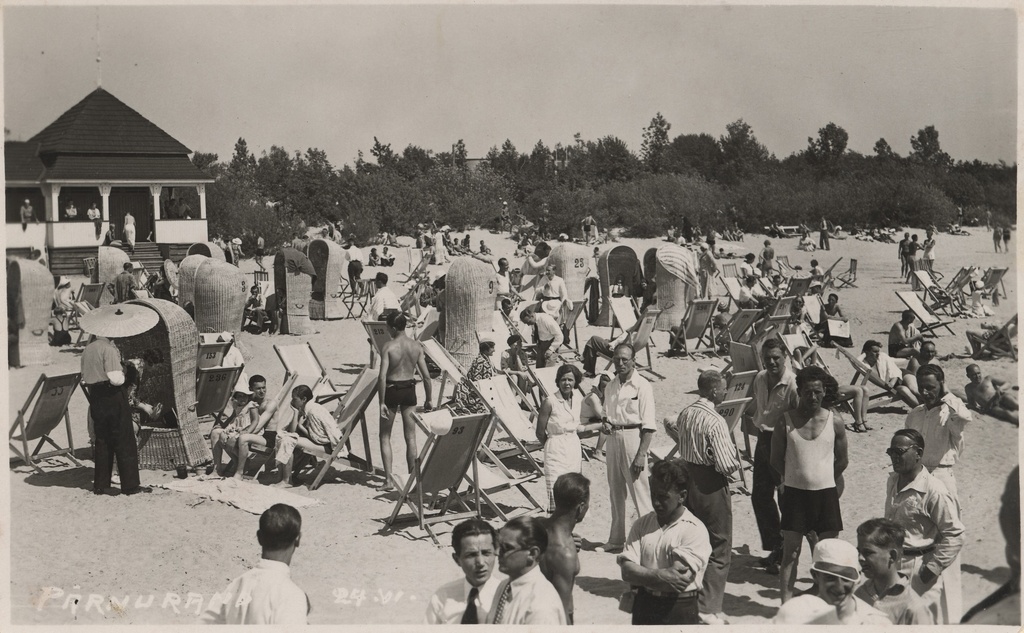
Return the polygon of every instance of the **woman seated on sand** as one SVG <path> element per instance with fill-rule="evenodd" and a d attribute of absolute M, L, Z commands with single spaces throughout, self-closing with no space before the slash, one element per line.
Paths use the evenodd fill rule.
<path fill-rule="evenodd" d="M 810 236 L 808 232 L 804 232 L 798 244 L 798 249 L 803 251 L 812 252 L 816 251 L 816 246 L 813 239 Z"/>

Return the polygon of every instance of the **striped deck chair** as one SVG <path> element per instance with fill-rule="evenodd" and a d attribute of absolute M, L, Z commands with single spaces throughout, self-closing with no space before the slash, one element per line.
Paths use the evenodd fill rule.
<path fill-rule="evenodd" d="M 725 263 L 721 265 L 720 274 L 722 278 L 738 278 L 738 269 L 736 263 Z"/>
<path fill-rule="evenodd" d="M 721 280 L 726 290 L 726 294 L 729 299 L 729 305 L 738 305 L 740 298 L 740 289 L 741 291 L 740 280 L 737 278 L 730 278 L 722 277 Z"/>
<path fill-rule="evenodd" d="M 716 353 L 716 339 L 713 318 L 719 302 L 714 299 L 709 300 L 697 300 L 690 303 L 677 331 L 671 334 L 670 348 L 675 349 L 681 348 L 683 354 L 690 355 L 700 352 Z M 688 341 L 692 339 L 697 339 L 691 349 Z"/>
<path fill-rule="evenodd" d="M 921 333 L 936 337 L 935 329 L 943 327 L 951 334 L 955 334 L 949 326 L 954 321 L 942 321 L 913 291 L 895 291 L 895 293 L 908 309 L 914 312 L 915 316 L 920 320 L 922 324 L 919 329 Z"/>
<path fill-rule="evenodd" d="M 68 408 L 71 399 L 81 380 L 81 373 L 73 373 L 49 377 L 42 373 L 17 414 L 9 433 L 9 447 L 14 460 L 22 460 L 36 472 L 42 474 L 43 470 L 38 463 L 51 457 L 64 456 L 79 467 L 84 466 L 73 456 L 75 451 Z M 68 443 L 68 448 L 61 447 L 51 435 L 63 419 Z M 45 444 L 52 445 L 56 450 L 40 453 Z M 30 450 L 29 443 L 39 440 L 34 449 Z"/>

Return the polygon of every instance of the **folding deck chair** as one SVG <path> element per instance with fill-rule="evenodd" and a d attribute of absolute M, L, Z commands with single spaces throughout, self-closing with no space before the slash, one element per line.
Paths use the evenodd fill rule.
<path fill-rule="evenodd" d="M 567 317 L 563 327 L 567 330 L 571 330 L 575 338 L 575 349 L 578 353 L 580 351 L 577 322 L 585 307 L 587 301 L 581 300 L 573 302 L 573 307 Z"/>
<path fill-rule="evenodd" d="M 866 385 L 870 383 L 882 391 L 869 395 L 869 401 L 884 397 L 888 397 L 895 401 L 903 401 L 893 387 L 882 381 L 874 371 L 850 352 L 840 346 L 835 346 L 837 357 L 842 356 L 846 358 L 855 371 L 853 378 L 849 384 L 854 385 L 859 381 L 861 385 Z"/>
<path fill-rule="evenodd" d="M 761 312 L 759 309 L 739 309 L 732 317 L 728 325 L 728 331 L 731 341 L 741 342 L 745 339 L 749 339 L 753 332 L 753 326 Z"/>
<path fill-rule="evenodd" d="M 197 369 L 202 369 L 220 366 L 223 360 L 233 344 L 234 340 L 232 336 L 225 337 L 223 333 L 219 334 L 215 333 L 201 333 L 198 348 Z"/>
<path fill-rule="evenodd" d="M 790 276 L 788 285 L 783 294 L 783 296 L 790 296 L 794 297 L 799 296 L 803 296 L 808 293 L 812 279 L 811 277 L 800 277 Z"/>
<path fill-rule="evenodd" d="M 496 450 L 491 448 L 496 459 L 503 460 L 516 455 L 522 455 L 527 461 L 531 469 L 542 475 L 544 471 L 530 453 L 543 450 L 543 446 L 536 438 L 535 411 L 528 412 L 522 409 L 520 402 L 527 403 L 524 396 L 510 383 L 507 375 L 501 374 L 476 382 L 474 386 L 478 393 L 491 410 L 495 418 L 495 423 L 489 430 L 483 444 L 490 447 L 498 429 L 503 432 L 508 442 L 514 446 L 510 449 Z"/>
<path fill-rule="evenodd" d="M 791 309 L 795 296 L 788 295 L 777 298 L 770 309 L 768 315 L 772 317 L 777 316 L 783 316 L 788 319 L 791 313 Z"/>
<path fill-rule="evenodd" d="M 1008 322 L 985 338 L 975 336 L 970 332 L 966 332 L 973 351 L 972 358 L 977 360 L 987 355 L 991 355 L 995 358 L 1008 355 L 1017 361 L 1017 352 L 1012 339 L 1017 335 L 1018 316 L 1016 313 Z"/>
<path fill-rule="evenodd" d="M 442 371 L 440 386 L 437 393 L 435 408 L 440 408 L 446 384 L 450 383 L 453 389 L 464 379 L 465 375 L 460 365 L 442 345 L 435 338 L 422 341 L 425 355 Z M 430 377 L 423 377 L 424 381 Z"/>
<path fill-rule="evenodd" d="M 78 301 L 82 301 L 87 303 L 93 308 L 99 307 L 100 302 L 104 289 L 105 284 L 101 283 L 83 283 L 78 294 Z"/>
<path fill-rule="evenodd" d="M 380 355 L 383 345 L 393 339 L 385 321 L 365 321 L 362 323 L 369 338 L 370 348 L 370 366 L 376 366 L 376 357 Z"/>
<path fill-rule="evenodd" d="M 405 480 L 392 513 L 386 523 L 389 528 L 402 518 L 399 513 L 407 505 L 413 518 L 422 530 L 426 531 L 436 546 L 441 546 L 432 526 L 438 523 L 452 523 L 471 517 L 481 517 L 481 503 L 480 466 L 476 457 L 489 425 L 490 415 L 486 414 L 457 417 L 451 417 L 448 410 L 418 414 L 417 418 L 450 418 L 451 423 L 448 432 L 440 435 L 430 433 L 415 463 L 415 472 Z M 470 469 L 474 498 L 473 509 L 468 505 L 458 491 Z M 444 495 L 443 505 L 438 511 L 432 512 L 425 496 L 436 497 Z M 463 512 L 449 512 L 453 505 L 462 508 Z M 420 422 L 426 429 L 426 423 Z"/>
<path fill-rule="evenodd" d="M 197 372 L 195 411 L 198 417 L 213 416 L 215 421 L 219 423 L 220 415 L 227 405 L 237 382 L 244 369 L 244 365 L 235 367 L 229 366 L 220 366 L 200 368 Z"/>
<path fill-rule="evenodd" d="M 9 433 L 9 446 L 13 456 L 12 461 L 19 460 L 24 462 L 41 475 L 45 471 L 36 463 L 55 456 L 65 456 L 77 466 L 84 466 L 74 456 L 74 445 L 68 408 L 70 400 L 81 380 L 81 372 L 48 377 L 45 373 L 40 376 L 18 413 Z M 63 418 L 68 444 L 68 448 L 62 448 L 51 435 Z M 56 450 L 40 453 L 45 444 L 51 444 Z M 39 440 L 34 449 L 30 451 L 29 443 Z"/>
<path fill-rule="evenodd" d="M 294 386 L 305 385 L 310 387 L 317 402 L 322 403 L 338 398 L 342 395 L 334 386 L 329 377 L 326 369 L 315 353 L 309 342 L 299 344 L 287 345 L 274 345 L 274 349 L 286 371 L 285 382 L 294 376 Z"/>
<path fill-rule="evenodd" d="M 697 300 L 690 303 L 684 316 L 680 323 L 680 329 L 677 334 L 670 336 L 670 348 L 675 348 L 678 342 L 684 354 L 689 355 L 700 352 L 716 353 L 717 347 L 713 319 L 719 301 L 712 299 L 710 300 Z M 697 339 L 692 349 L 688 344 L 689 339 Z"/>
<path fill-rule="evenodd" d="M 610 336 L 614 339 L 614 334 L 617 327 L 623 331 L 629 330 L 636 324 L 638 319 L 635 307 L 630 297 L 610 297 L 609 302 L 613 317 Z"/>
<path fill-rule="evenodd" d="M 738 278 L 738 271 L 736 263 L 725 263 L 721 265 L 720 275 L 723 279 L 728 278 Z"/>
<path fill-rule="evenodd" d="M 964 287 L 968 285 L 971 280 L 973 275 L 977 268 L 973 266 L 960 267 L 962 268 L 954 275 L 943 289 L 948 295 L 956 295 L 961 303 L 963 303 L 964 297 Z"/>
<path fill-rule="evenodd" d="M 734 341 L 730 343 L 730 363 L 723 372 L 731 370 L 733 375 L 746 372 L 752 371 L 756 372 L 761 370 L 760 361 L 752 345 L 748 345 Z"/>
<path fill-rule="evenodd" d="M 405 279 L 398 282 L 401 284 L 405 284 L 414 279 L 418 279 L 426 272 L 430 259 L 430 255 L 423 255 L 421 259 L 413 269 L 407 274 Z"/>
<path fill-rule="evenodd" d="M 334 413 L 335 418 L 341 431 L 341 436 L 329 457 L 324 449 L 312 452 L 305 451 L 316 458 L 324 461 L 309 489 L 316 490 L 322 482 L 327 473 L 335 461 L 342 461 L 353 467 L 370 472 L 374 472 L 365 412 L 369 405 L 377 394 L 377 385 L 379 374 L 379 369 L 365 366 L 339 403 Z M 361 458 L 351 453 L 351 437 L 358 424 L 361 431 L 365 458 Z M 343 447 L 348 451 L 347 457 L 339 455 Z"/>
<path fill-rule="evenodd" d="M 930 309 L 921 300 L 913 291 L 895 291 L 896 294 L 906 307 L 911 310 L 922 323 L 919 331 L 924 334 L 934 337 L 938 335 L 933 331 L 941 327 L 945 327 L 950 334 L 955 334 L 949 326 L 954 321 L 943 321 Z"/>
<path fill-rule="evenodd" d="M 634 361 L 641 348 L 645 351 L 647 358 L 647 365 L 638 362 L 634 363 L 638 371 L 646 371 L 658 377 L 663 378 L 653 370 L 653 360 L 650 348 L 652 344 L 651 336 L 661 311 L 650 307 L 645 310 L 638 323 L 635 334 L 632 338 L 632 345 L 634 352 Z M 601 356 L 607 360 L 608 364 L 605 368 L 610 367 L 613 362 L 611 358 L 602 354 Z M 717 304 L 714 300 L 710 302 Z"/>
<path fill-rule="evenodd" d="M 984 274 L 982 280 L 983 287 L 981 289 L 982 296 L 987 296 L 991 295 L 993 303 L 998 305 L 999 301 L 1000 291 L 1003 298 L 1007 297 L 1005 286 L 1003 280 L 1004 276 L 1008 272 L 1008 268 L 993 268 L 988 269 Z"/>
<path fill-rule="evenodd" d="M 788 255 L 780 255 L 776 256 L 775 260 L 778 265 L 780 274 L 787 278 L 791 278 L 798 271 L 790 264 Z"/>
<path fill-rule="evenodd" d="M 850 266 L 847 271 L 837 274 L 834 278 L 833 284 L 834 288 L 839 289 L 847 287 L 856 288 L 857 270 L 858 260 L 851 257 Z"/>
<path fill-rule="evenodd" d="M 938 286 L 930 272 L 926 270 L 915 270 L 913 274 L 922 290 L 921 300 L 933 311 L 942 310 L 947 316 L 958 316 L 965 308 L 962 295 L 951 295 Z"/>
<path fill-rule="evenodd" d="M 820 295 L 827 288 L 834 285 L 833 271 L 838 264 L 844 257 L 839 257 L 829 268 L 825 270 L 821 277 L 821 285 L 818 294 Z M 814 278 L 812 275 L 812 282 Z"/>

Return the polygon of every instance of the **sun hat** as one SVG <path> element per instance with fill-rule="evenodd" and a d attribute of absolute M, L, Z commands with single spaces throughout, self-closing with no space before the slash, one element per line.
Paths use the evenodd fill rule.
<path fill-rule="evenodd" d="M 71 283 L 69 279 L 65 276 L 61 276 L 59 279 L 57 287 L 59 288 L 64 287 L 70 287 Z"/>
<path fill-rule="evenodd" d="M 811 569 L 818 572 L 835 576 L 856 582 L 860 579 L 860 566 L 857 549 L 851 544 L 838 538 L 821 539 L 813 551 Z"/>
<path fill-rule="evenodd" d="M 555 316 L 559 314 L 561 305 L 561 301 L 554 299 L 542 301 L 541 308 L 542 310 L 550 315 Z"/>
<path fill-rule="evenodd" d="M 236 237 L 237 238 L 233 238 L 231 242 L 236 245 L 241 245 L 242 243 L 241 239 Z"/>
<path fill-rule="evenodd" d="M 159 316 L 155 311 L 142 305 L 128 304 L 116 304 L 96 308 L 80 317 L 79 322 L 82 330 L 94 335 L 111 338 L 129 337 L 143 333 L 154 327 L 159 321 Z"/>

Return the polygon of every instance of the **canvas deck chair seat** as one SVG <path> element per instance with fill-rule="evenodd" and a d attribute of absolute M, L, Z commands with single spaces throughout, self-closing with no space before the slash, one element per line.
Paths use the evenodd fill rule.
<path fill-rule="evenodd" d="M 9 445 L 12 455 L 12 461 L 19 460 L 24 462 L 39 474 L 44 472 L 39 463 L 43 460 L 59 456 L 64 456 L 78 466 L 83 466 L 74 456 L 74 445 L 68 408 L 71 399 L 81 380 L 81 373 L 73 373 L 64 375 L 50 376 L 42 373 L 19 411 L 9 433 Z M 64 421 L 68 447 L 63 447 L 55 441 L 51 434 Z M 39 453 L 47 444 L 56 450 Z M 38 441 L 34 448 L 30 448 L 30 443 Z"/>
<path fill-rule="evenodd" d="M 651 353 L 652 335 L 661 311 L 653 308 L 647 308 L 636 325 L 636 331 L 630 338 L 634 353 L 635 368 L 640 371 L 646 371 L 660 378 L 662 377 L 653 370 L 653 357 Z M 636 360 L 641 350 L 645 352 L 647 359 L 646 365 Z M 601 353 L 601 357 L 608 361 L 605 370 L 612 365 L 612 358 Z"/>
<path fill-rule="evenodd" d="M 822 294 L 824 290 L 834 285 L 835 277 L 834 279 L 833 272 L 836 266 L 842 261 L 843 257 L 839 257 L 829 268 L 825 270 L 820 279 L 821 285 L 819 288 L 818 295 Z M 812 281 L 816 278 L 812 275 Z"/>
<path fill-rule="evenodd" d="M 376 358 L 380 355 L 383 345 L 393 339 L 385 321 L 364 321 L 362 324 L 368 336 L 370 347 L 370 362 L 371 366 L 376 366 Z"/>
<path fill-rule="evenodd" d="M 728 365 L 723 369 L 723 373 L 734 375 L 740 373 L 752 371 L 761 371 L 760 360 L 753 346 L 748 344 L 744 344 L 733 340 L 730 344 L 730 360 Z"/>
<path fill-rule="evenodd" d="M 716 341 L 713 318 L 718 305 L 717 300 L 711 299 L 709 300 L 698 300 L 691 302 L 680 324 L 678 331 L 670 335 L 670 346 L 674 349 L 681 348 L 683 354 L 690 355 L 701 352 L 716 353 Z M 690 346 L 689 340 L 695 340 L 694 344 Z"/>
<path fill-rule="evenodd" d="M 849 384 L 853 385 L 857 384 L 866 385 L 869 383 L 881 391 L 869 395 L 869 401 L 887 397 L 894 401 L 900 401 L 900 397 L 893 387 L 880 379 L 877 373 L 870 367 L 846 349 L 836 346 L 837 357 L 841 356 L 845 357 L 852 367 L 855 373 Z"/>
<path fill-rule="evenodd" d="M 318 402 L 324 402 L 342 395 L 331 382 L 326 369 L 315 353 L 310 343 L 306 342 L 301 344 L 287 345 L 274 345 L 274 349 L 286 371 L 285 380 L 295 375 L 294 386 L 305 385 L 309 386 Z"/>
<path fill-rule="evenodd" d="M 352 467 L 370 472 L 374 472 L 365 412 L 377 393 L 377 383 L 380 369 L 365 366 L 336 407 L 334 415 L 342 435 L 329 456 L 323 448 L 306 452 L 324 463 L 317 468 L 317 475 L 308 488 L 314 490 L 320 486 L 334 462 L 342 461 Z M 364 457 L 359 457 L 352 452 L 351 437 L 357 426 L 361 430 Z M 348 452 L 344 455 L 340 453 L 343 449 Z"/>
<path fill-rule="evenodd" d="M 969 284 L 977 268 L 973 266 L 960 267 L 962 268 L 954 275 L 943 289 L 947 294 L 957 296 L 962 304 L 964 297 L 964 287 Z"/>
<path fill-rule="evenodd" d="M 201 368 L 197 370 L 195 411 L 198 418 L 213 416 L 214 420 L 219 423 L 221 413 L 226 407 L 238 381 L 244 370 L 244 366 L 221 366 Z"/>
<path fill-rule="evenodd" d="M 720 272 L 721 278 L 738 278 L 738 271 L 737 264 L 733 263 L 725 263 L 721 265 Z"/>
<path fill-rule="evenodd" d="M 857 274 L 858 260 L 851 257 L 849 269 L 846 271 L 838 274 L 834 277 L 833 286 L 837 289 L 849 287 L 852 288 L 857 288 L 856 282 L 857 278 Z"/>
<path fill-rule="evenodd" d="M 440 409 L 446 387 L 450 384 L 454 393 L 455 386 L 465 379 L 465 374 L 462 368 L 452 355 L 435 339 L 429 339 L 422 342 L 425 356 L 441 370 L 441 379 L 436 398 L 435 407 Z M 424 376 L 425 380 L 430 378 Z"/>
<path fill-rule="evenodd" d="M 415 472 L 404 481 L 393 511 L 386 523 L 392 529 L 398 521 L 407 518 L 399 515 L 406 506 L 411 512 L 411 518 L 428 534 L 435 545 L 441 546 L 432 526 L 441 523 L 454 523 L 468 518 L 481 516 L 481 501 L 480 466 L 476 457 L 488 428 L 489 414 L 454 417 L 445 409 L 416 415 L 423 427 L 432 429 L 415 463 Z M 469 506 L 458 492 L 466 476 L 470 477 L 474 500 L 473 507 Z M 444 499 L 439 510 L 432 511 L 426 497 L 435 501 L 442 495 Z M 461 509 L 461 512 L 451 512 L 452 508 Z"/>
<path fill-rule="evenodd" d="M 429 255 L 424 255 L 414 268 L 407 273 L 405 279 L 399 281 L 399 283 L 404 285 L 410 281 L 419 279 L 427 271 L 427 267 L 429 263 L 430 257 Z"/>
<path fill-rule="evenodd" d="M 611 335 L 613 338 L 616 328 L 622 331 L 628 330 L 634 327 L 638 320 L 637 312 L 633 303 L 630 297 L 622 296 L 624 297 L 610 297 L 609 303 L 613 318 L 611 328 Z"/>
<path fill-rule="evenodd" d="M 741 287 L 739 278 L 734 278 L 722 277 L 721 280 L 726 291 L 726 296 L 728 297 L 730 306 L 733 305 L 739 305 Z"/>
<path fill-rule="evenodd" d="M 935 330 L 944 327 L 950 334 L 954 334 L 953 330 L 948 326 L 954 321 L 944 321 L 923 303 L 920 298 L 913 291 L 895 291 L 896 294 L 906 307 L 912 311 L 917 318 L 921 321 L 921 325 L 918 329 L 923 334 L 936 337 Z"/>
<path fill-rule="evenodd" d="M 543 450 L 543 445 L 536 439 L 536 410 L 526 411 L 519 405 L 525 402 L 523 395 L 514 388 L 506 375 L 499 375 L 478 381 L 473 385 L 483 400 L 491 409 L 495 417 L 495 423 L 488 432 L 483 445 L 491 447 L 494 456 L 500 461 L 521 454 L 531 468 L 540 476 L 544 471 L 530 453 Z M 504 433 L 504 439 L 513 446 L 509 449 L 495 449 L 492 445 L 498 431 Z"/>
<path fill-rule="evenodd" d="M 99 307 L 101 298 L 103 294 L 105 284 L 101 283 L 83 283 L 79 291 L 78 300 L 85 302 L 93 308 Z"/>
<path fill-rule="evenodd" d="M 972 358 L 977 360 L 989 356 L 996 358 L 1003 356 L 1011 356 L 1015 362 L 1017 358 L 1017 351 L 1013 339 L 1017 334 L 1018 316 L 1016 313 L 1008 322 L 998 329 L 992 332 L 986 337 L 979 337 L 967 331 L 967 336 L 973 351 Z"/>
<path fill-rule="evenodd" d="M 204 333 L 199 335 L 197 368 L 201 369 L 220 366 L 234 342 L 234 337 L 223 333 Z"/>
<path fill-rule="evenodd" d="M 982 296 L 991 296 L 993 303 L 998 305 L 1000 296 L 1006 299 L 1007 295 L 1003 279 L 1009 268 L 989 268 L 983 276 L 982 281 L 983 286 L 981 289 Z"/>
<path fill-rule="evenodd" d="M 782 296 L 794 297 L 806 295 L 809 291 L 812 278 L 808 276 L 790 276 L 788 284 Z"/>
<path fill-rule="evenodd" d="M 786 278 L 790 278 L 798 272 L 790 263 L 789 260 L 788 255 L 780 255 L 775 258 L 780 274 L 781 274 Z"/>
<path fill-rule="evenodd" d="M 586 303 L 583 299 L 578 301 L 573 301 L 573 307 L 569 312 L 563 325 L 563 329 L 571 331 L 575 339 L 575 344 L 574 349 L 578 352 L 580 351 L 578 331 L 578 327 L 577 323 L 580 316 L 583 313 Z M 567 345 L 570 341 L 566 341 Z"/>
<path fill-rule="evenodd" d="M 927 270 L 917 270 L 912 272 L 922 290 L 921 300 L 933 311 L 940 310 L 949 316 L 957 316 L 964 310 L 963 296 L 950 295 L 937 285 L 931 273 Z"/>
<path fill-rule="evenodd" d="M 730 341 L 743 342 L 751 337 L 753 333 L 753 327 L 761 312 L 759 309 L 739 309 L 732 317 L 728 325 L 727 331 L 730 337 Z"/>
<path fill-rule="evenodd" d="M 485 456 L 493 467 L 477 458 L 477 478 L 475 487 L 468 473 L 463 477 L 463 483 L 459 490 L 463 498 L 474 493 L 477 487 L 480 492 L 480 497 L 500 521 L 507 521 L 516 516 L 544 512 L 543 508 L 524 485 L 539 479 L 543 474 L 534 472 L 524 475 L 511 471 L 491 450 L 486 444 L 481 444 L 479 455 Z M 520 506 L 520 512 L 506 513 L 493 497 L 496 493 L 513 490 L 517 491 L 529 503 L 529 507 Z"/>
<path fill-rule="evenodd" d="M 428 307 L 421 313 L 419 317 L 413 325 L 414 337 L 421 342 L 433 338 L 439 328 L 440 322 L 440 316 L 438 310 L 432 307 Z"/>

